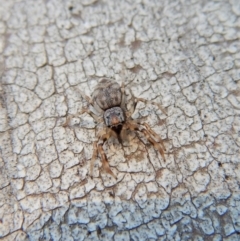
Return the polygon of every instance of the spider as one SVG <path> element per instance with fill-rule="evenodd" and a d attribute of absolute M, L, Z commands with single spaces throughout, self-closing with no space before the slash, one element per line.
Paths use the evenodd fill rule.
<path fill-rule="evenodd" d="M 103 168 L 107 173 L 111 175 L 116 179 L 117 179 L 116 175 L 111 170 L 105 153 L 103 149 L 104 144 L 111 136 L 116 137 L 121 145 L 125 134 L 127 131 L 142 132 L 146 138 L 153 146 L 155 150 L 159 151 L 165 162 L 164 153 L 165 148 L 162 140 L 150 127 L 147 123 L 142 124 L 138 123 L 137 118 L 135 121 L 131 116 L 135 110 L 136 105 L 129 111 L 127 110 L 125 100 L 125 96 L 124 85 L 121 86 L 116 82 L 110 79 L 104 78 L 99 81 L 96 87 L 91 98 L 87 96 L 82 92 L 80 91 L 83 98 L 94 108 L 96 112 L 102 113 L 101 122 L 105 124 L 105 128 L 98 134 L 97 139 L 94 143 L 93 148 L 93 153 L 91 161 L 90 170 L 90 174 L 92 177 L 93 166 L 99 152 L 101 159 Z M 99 123 L 99 118 L 88 108 L 82 111 L 81 113 L 87 112 Z M 135 98 L 135 104 L 137 101 L 148 102 L 150 101 L 141 98 Z M 157 105 L 166 115 L 166 113 L 157 102 L 151 102 L 151 103 Z M 64 126 L 67 126 L 71 117 L 68 118 Z"/>

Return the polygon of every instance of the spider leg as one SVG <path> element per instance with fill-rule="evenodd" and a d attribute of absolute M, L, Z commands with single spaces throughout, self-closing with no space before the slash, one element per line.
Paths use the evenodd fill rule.
<path fill-rule="evenodd" d="M 72 119 L 72 118 L 77 117 L 81 114 L 80 113 L 76 113 L 78 114 L 70 115 L 66 118 L 66 121 L 63 125 L 63 127 L 65 127 L 69 126 L 69 124 Z"/>
<path fill-rule="evenodd" d="M 126 110 L 125 114 L 126 114 L 128 120 L 129 117 L 130 119 L 132 115 L 135 111 L 137 104 L 137 102 L 135 98 L 133 102 L 133 103 L 130 108 L 130 110 Z"/>
<path fill-rule="evenodd" d="M 97 123 L 101 122 L 101 118 L 94 114 L 90 109 L 84 108 L 82 111 L 76 114 L 68 116 L 65 123 L 64 122 L 63 127 L 65 127 L 69 126 L 69 124 L 72 119 L 72 118 L 76 117 L 80 117 L 78 116 L 85 113 L 88 113 Z"/>
<path fill-rule="evenodd" d="M 161 142 L 161 144 L 154 140 L 154 138 L 152 136 L 157 135 L 149 126 L 149 130 L 148 131 L 148 127 L 144 128 L 139 124 L 134 121 L 130 121 L 126 124 L 127 126 L 127 128 L 133 131 L 138 131 L 143 133 L 147 139 L 153 146 L 155 150 L 159 151 L 164 161 L 165 161 L 164 152 L 163 148 L 164 148 L 163 144 Z M 154 135 L 152 135 L 151 137 L 151 133 L 154 133 Z M 149 131 L 150 129 L 152 131 Z"/>
<path fill-rule="evenodd" d="M 167 114 L 165 110 L 159 103 L 152 101 L 147 100 L 143 98 L 139 98 L 134 96 L 131 90 L 130 89 L 131 94 L 134 99 L 134 102 L 131 109 L 128 111 L 126 111 L 126 113 L 127 117 L 131 117 L 131 116 L 135 111 L 138 101 L 144 102 L 146 104 L 151 104 L 156 105 L 166 116 Z"/>
<path fill-rule="evenodd" d="M 98 116 L 94 113 L 92 113 L 94 112 L 89 109 L 85 108 L 79 113 L 81 114 L 88 113 L 97 123 L 101 122 L 101 120 L 102 118 Z"/>
<path fill-rule="evenodd" d="M 125 110 L 126 109 L 125 104 L 125 84 L 123 81 L 121 87 L 122 98 L 120 107 Z"/>
<path fill-rule="evenodd" d="M 143 102 L 147 104 L 151 104 L 156 105 L 166 116 L 167 114 L 165 110 L 159 103 L 152 101 L 147 100 L 143 98 L 139 98 L 135 97 L 135 101 L 139 101 Z"/>
<path fill-rule="evenodd" d="M 93 153 L 90 164 L 90 175 L 93 176 L 93 170 L 94 164 L 98 154 L 99 152 L 101 159 L 102 165 L 104 169 L 107 173 L 111 175 L 116 179 L 117 179 L 116 175 L 111 171 L 109 164 L 107 160 L 106 154 L 105 153 L 103 147 L 104 143 L 108 140 L 112 133 L 112 132 L 109 128 L 106 133 L 100 136 L 98 140 L 94 142 L 93 147 Z"/>
<path fill-rule="evenodd" d="M 99 115 L 99 111 L 102 111 L 98 109 L 100 108 L 96 108 L 96 105 L 95 107 L 94 102 L 92 98 L 88 96 L 82 91 L 79 88 L 78 91 L 85 100 L 87 101 L 88 105 L 88 106 L 83 109 L 81 113 L 81 114 L 86 113 L 87 113 L 94 118 L 96 122 L 99 122 L 99 118 L 89 107 L 91 106 Z"/>
<path fill-rule="evenodd" d="M 111 171 L 109 164 L 107 160 L 106 154 L 105 153 L 103 149 L 103 145 L 106 140 L 104 140 L 103 143 L 98 144 L 98 151 L 100 154 L 103 167 L 107 173 L 111 175 L 116 179 L 117 179 L 116 175 Z"/>
<path fill-rule="evenodd" d="M 77 117 L 82 114 L 87 113 L 97 122 L 99 122 L 99 116 L 98 116 L 89 108 L 90 106 L 95 110 L 94 106 L 92 105 L 94 104 L 92 99 L 79 89 L 76 90 L 80 93 L 80 94 L 87 102 L 87 104 L 88 106 L 84 108 L 83 109 L 82 111 L 76 114 L 68 116 L 66 122 L 62 125 L 65 127 L 67 127 L 72 118 Z"/>
<path fill-rule="evenodd" d="M 82 91 L 78 88 L 77 90 L 84 99 L 91 105 L 93 105 L 93 101 L 91 97 L 88 96 Z"/>
<path fill-rule="evenodd" d="M 109 164 L 107 160 L 107 158 L 103 148 L 104 143 L 109 139 L 112 134 L 115 134 L 109 129 L 105 130 L 102 130 L 99 134 L 100 137 L 99 137 L 97 141 L 94 142 L 93 147 L 93 153 L 90 165 L 90 175 L 93 176 L 93 171 L 94 163 L 97 157 L 98 152 L 100 155 L 101 160 L 103 168 L 107 173 L 111 175 L 116 179 L 117 179 L 116 175 L 111 171 Z"/>
<path fill-rule="evenodd" d="M 90 176 L 93 177 L 93 169 L 95 161 L 97 157 L 98 152 L 97 143 L 99 141 L 95 141 L 93 145 L 93 153 L 90 164 Z"/>
<path fill-rule="evenodd" d="M 150 126 L 146 123 L 143 124 L 147 130 L 157 141 L 157 142 L 161 142 L 160 143 L 164 149 L 165 150 L 166 150 L 162 139 L 161 138 L 156 132 L 152 130 Z"/>

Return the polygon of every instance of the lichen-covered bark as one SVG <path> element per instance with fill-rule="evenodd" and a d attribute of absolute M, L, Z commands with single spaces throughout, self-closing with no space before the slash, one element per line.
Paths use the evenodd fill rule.
<path fill-rule="evenodd" d="M 0 239 L 5 240 L 225 240 L 240 240 L 240 233 L 240 81 L 240 0 L 208 1 L 157 1 L 65 0 L 36 0 L 16 1 L 11 0 L 0 3 L 0 67 L 1 79 L 0 92 L 1 96 L 0 117 Z M 104 147 L 111 168 L 117 176 L 117 181 L 102 170 L 99 157 L 94 168 L 93 179 L 89 175 L 91 158 L 93 151 L 93 143 L 96 139 L 96 124 L 89 114 L 82 114 L 72 120 L 71 126 L 63 127 L 67 116 L 77 114 L 84 108 L 85 102 L 77 90 L 82 89 L 86 95 L 91 95 L 96 84 L 103 77 L 113 78 L 120 83 L 124 80 L 127 94 L 129 90 L 136 96 L 157 102 L 165 108 L 167 115 L 152 104 L 138 103 L 134 118 L 143 118 L 164 141 L 166 148 L 166 163 L 143 136 L 140 141 L 135 135 L 130 135 L 128 144 L 123 147 L 111 139 Z"/>

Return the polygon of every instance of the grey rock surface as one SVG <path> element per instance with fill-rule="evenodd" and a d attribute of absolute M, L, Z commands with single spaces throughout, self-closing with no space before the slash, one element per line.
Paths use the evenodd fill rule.
<path fill-rule="evenodd" d="M 138 1 L 78 0 L 33 0 L 19 1 L 9 0 L 0 3 L 0 72 L 1 76 L 0 95 L 0 240 L 52 240 L 56 241 L 65 240 L 135 240 L 191 240 L 240 241 L 240 30 L 240 0 L 209 1 L 203 0 L 162 1 L 146 0 Z M 130 136 L 129 144 L 124 147 L 111 140 L 104 146 L 112 171 L 117 176 L 117 180 L 102 170 L 100 158 L 97 159 L 92 179 L 90 175 L 90 162 L 93 152 L 93 143 L 96 139 L 96 124 L 91 116 L 85 113 L 72 119 L 69 126 L 63 127 L 67 117 L 78 114 L 84 107 L 85 102 L 79 92 L 79 88 L 90 97 L 95 86 L 102 77 L 114 78 L 120 85 L 124 80 L 126 92 L 130 90 L 135 96 L 157 102 L 165 108 L 166 114 L 151 103 L 139 102 L 133 118 L 142 118 L 163 139 L 166 149 L 166 162 L 143 137 Z"/>

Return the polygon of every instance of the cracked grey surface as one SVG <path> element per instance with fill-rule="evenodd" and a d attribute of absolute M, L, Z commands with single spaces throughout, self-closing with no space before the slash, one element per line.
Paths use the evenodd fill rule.
<path fill-rule="evenodd" d="M 240 240 L 240 78 L 240 4 L 239 0 L 207 1 L 184 0 L 180 1 L 109 1 L 83 0 L 15 1 L 2 1 L 0 8 L 0 52 L 1 92 L 0 145 L 1 151 L 0 168 L 0 239 L 5 240 L 195 240 L 215 240 Z M 120 83 L 125 78 L 126 90 L 131 89 L 136 96 L 159 102 L 166 109 L 166 115 L 151 104 L 139 103 L 133 118 L 145 117 L 146 122 L 162 137 L 167 148 L 166 163 L 143 138 L 141 143 L 134 135 L 130 137 L 129 145 L 123 148 L 114 142 L 109 142 L 105 148 L 111 168 L 119 179 L 115 180 L 98 168 L 102 165 L 98 157 L 94 171 L 94 179 L 89 178 L 89 165 L 93 150 L 92 142 L 96 139 L 95 126 L 92 118 L 86 114 L 73 119 L 74 128 L 63 128 L 67 116 L 79 113 L 85 104 L 77 88 L 90 95 L 101 77 L 113 78 Z"/>

